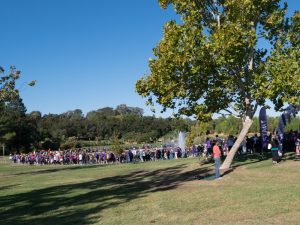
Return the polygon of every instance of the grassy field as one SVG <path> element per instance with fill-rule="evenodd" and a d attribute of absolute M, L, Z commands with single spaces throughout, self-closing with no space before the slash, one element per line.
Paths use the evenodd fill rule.
<path fill-rule="evenodd" d="M 254 157 L 250 159 L 243 159 L 235 163 L 235 168 L 232 172 L 225 175 L 222 180 L 195 179 L 195 177 L 209 177 L 213 172 L 213 164 L 203 164 L 197 159 L 185 159 L 137 164 L 98 166 L 25 166 L 0 163 L 0 225 L 13 224 L 36 224 L 40 225 L 47 224 L 110 224 L 114 225 L 123 224 L 183 224 L 187 225 L 194 224 L 300 224 L 300 162 L 289 159 L 277 165 L 272 165 L 271 160 L 260 161 Z"/>

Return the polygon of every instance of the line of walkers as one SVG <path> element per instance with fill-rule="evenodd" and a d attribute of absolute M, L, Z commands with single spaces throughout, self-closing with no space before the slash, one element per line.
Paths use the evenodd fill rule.
<path fill-rule="evenodd" d="M 189 151 L 183 156 L 183 151 L 179 148 L 173 148 L 169 147 L 161 148 L 150 148 L 147 147 L 145 148 L 125 150 L 119 155 L 114 152 L 110 150 L 100 150 L 97 148 L 84 148 L 80 149 L 60 150 L 55 151 L 49 150 L 34 151 L 34 152 L 10 155 L 10 160 L 15 163 L 24 164 L 34 165 L 57 164 L 65 165 L 76 164 L 105 164 L 122 163 L 139 162 L 143 162 L 159 160 L 170 160 L 179 158 L 184 157 L 188 157 L 192 156 Z M 196 152 L 193 156 L 197 156 Z"/>
<path fill-rule="evenodd" d="M 179 158 L 194 157 L 200 156 L 207 159 L 212 157 L 213 153 L 213 147 L 214 143 L 218 143 L 221 152 L 221 156 L 224 157 L 229 153 L 237 138 L 231 135 L 230 135 L 225 139 L 223 139 L 217 135 L 213 138 L 207 138 L 204 143 L 198 146 L 194 145 L 190 148 L 183 151 L 177 147 L 172 147 L 152 148 L 151 146 L 147 146 L 137 149 L 133 148 L 123 151 L 120 155 L 115 152 L 107 149 L 91 148 L 74 149 L 53 151 L 49 150 L 34 151 L 29 153 L 15 154 L 10 155 L 11 161 L 15 163 L 28 164 L 32 165 L 57 164 L 62 164 L 66 165 L 73 164 L 107 164 L 120 163 L 143 162 L 161 160 L 170 160 Z M 269 143 L 269 151 L 272 150 L 273 162 L 279 160 L 280 152 L 295 151 L 297 156 L 300 156 L 300 133 L 291 131 L 283 136 L 283 144 L 281 147 L 276 139 L 271 140 L 271 134 L 268 139 Z M 245 138 L 239 147 L 238 154 L 247 154 L 262 153 L 261 143 L 261 139 L 256 133 L 254 136 Z"/>

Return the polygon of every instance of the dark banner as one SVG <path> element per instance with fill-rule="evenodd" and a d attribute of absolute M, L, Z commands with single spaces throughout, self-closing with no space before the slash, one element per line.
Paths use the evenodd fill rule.
<path fill-rule="evenodd" d="M 260 132 L 262 143 L 262 147 L 263 149 L 267 149 L 268 142 L 267 127 L 267 118 L 266 111 L 265 107 L 262 107 L 259 114 L 259 118 Z"/>
<path fill-rule="evenodd" d="M 280 118 L 278 127 L 276 131 L 277 137 L 279 142 L 282 144 L 283 139 L 284 135 L 284 131 L 286 124 L 291 122 L 291 116 L 292 114 L 295 118 L 298 112 L 299 114 L 300 109 L 300 105 L 296 106 L 290 105 L 285 109 L 284 108 L 284 113 L 282 114 Z"/>

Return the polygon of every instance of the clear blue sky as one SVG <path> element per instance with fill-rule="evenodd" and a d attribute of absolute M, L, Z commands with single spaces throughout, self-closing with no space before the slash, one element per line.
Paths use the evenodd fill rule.
<path fill-rule="evenodd" d="M 10 65 L 14 65 L 22 71 L 22 80 L 19 84 L 21 91 L 21 96 L 29 112 L 36 110 L 40 111 L 44 114 L 49 113 L 60 113 L 79 108 L 86 112 L 108 106 L 115 107 L 122 103 L 143 108 L 146 115 L 151 115 L 150 108 L 145 106 L 144 100 L 134 90 L 135 81 L 148 71 L 148 60 L 152 55 L 152 50 L 162 37 L 162 29 L 165 22 L 177 17 L 171 9 L 167 10 L 160 9 L 156 0 L 116 0 L 112 1 L 98 0 L 0 0 L 1 9 L 0 18 L 0 65 L 8 70 Z M 300 9 L 300 4 L 298 0 L 289 0 L 290 10 Z M 21 83 L 31 80 L 37 80 L 37 85 L 32 88 L 27 87 Z"/>

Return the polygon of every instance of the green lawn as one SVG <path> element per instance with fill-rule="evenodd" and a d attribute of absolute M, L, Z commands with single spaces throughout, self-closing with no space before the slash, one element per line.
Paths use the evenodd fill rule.
<path fill-rule="evenodd" d="M 25 166 L 0 163 L 0 225 L 13 224 L 36 224 L 40 225 L 47 224 L 110 224 L 114 225 L 123 224 L 182 224 L 186 225 L 195 224 L 300 224 L 300 162 L 290 159 L 277 165 L 272 165 L 271 160 L 260 161 L 254 157 L 250 159 L 244 159 L 235 163 L 236 167 L 234 171 L 225 175 L 222 180 L 197 180 L 194 176 L 209 177 L 213 172 L 212 164 L 201 164 L 199 159 L 183 159 L 177 160 L 134 164 L 99 166 Z"/>

